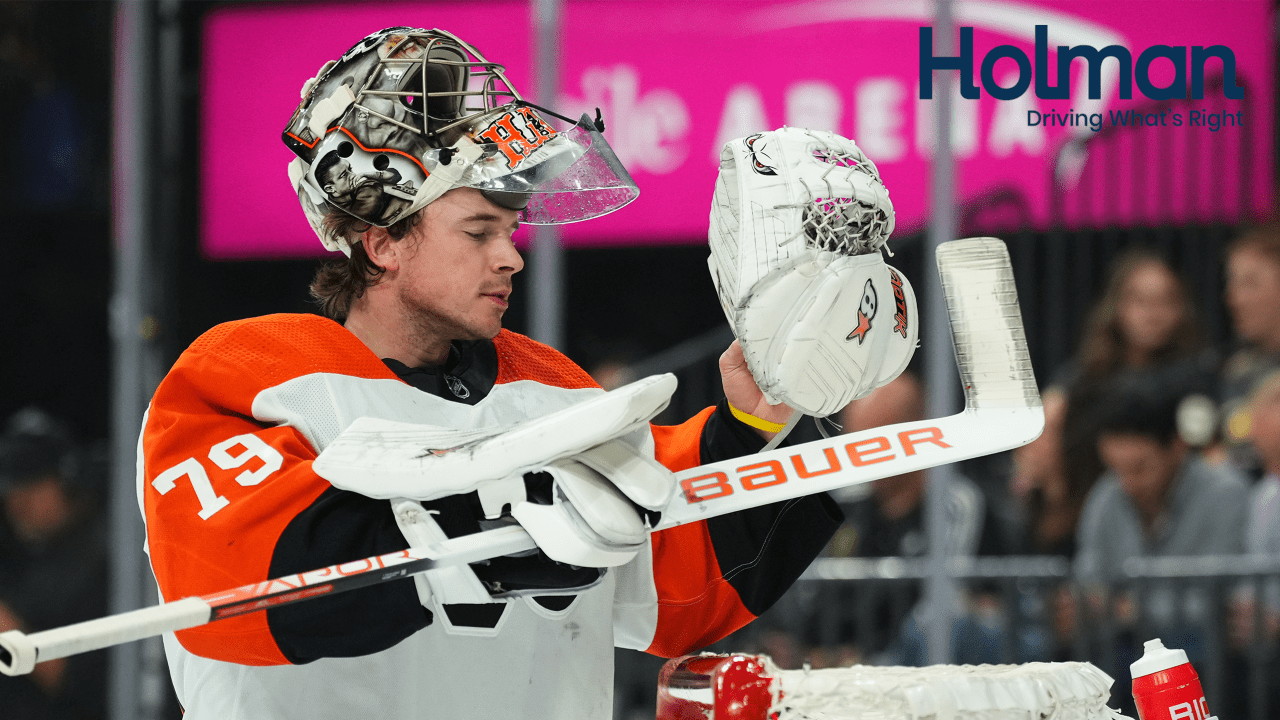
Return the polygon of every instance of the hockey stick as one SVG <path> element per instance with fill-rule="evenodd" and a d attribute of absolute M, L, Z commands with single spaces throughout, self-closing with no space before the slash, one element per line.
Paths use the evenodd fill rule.
<path fill-rule="evenodd" d="M 969 239 L 940 245 L 937 259 L 967 404 L 963 412 L 949 417 L 887 426 L 693 468 L 675 474 L 680 490 L 663 514 L 659 530 L 748 508 L 1015 448 L 1037 438 L 1043 426 L 1043 414 L 1031 368 L 1005 244 L 996 239 Z M 29 635 L 17 630 L 0 634 L 0 672 L 10 675 L 29 673 L 36 663 L 213 622 L 217 620 L 396 579 L 437 568 L 468 563 L 533 548 L 535 543 L 521 528 L 514 526 L 447 540 L 427 549 L 408 550 L 266 581 L 210 595 L 189 598 Z"/>
<path fill-rule="evenodd" d="M 432 548 L 405 550 L 273 579 L 203 596 L 192 597 L 27 635 L 17 630 L 0 633 L 0 671 L 7 675 L 27 674 L 38 663 L 206 624 L 219 620 L 389 581 L 438 568 L 474 562 L 535 548 L 536 544 L 522 528 L 515 525 L 443 541 Z"/>

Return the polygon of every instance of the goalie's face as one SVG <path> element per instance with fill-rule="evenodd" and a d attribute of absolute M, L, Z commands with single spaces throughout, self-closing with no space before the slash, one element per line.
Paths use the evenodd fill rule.
<path fill-rule="evenodd" d="M 500 207 L 488 200 L 476 189 L 463 188 L 450 191 L 427 207 L 421 223 L 404 239 L 399 268 L 395 278 L 399 308 L 414 330 L 443 341 L 490 339 L 497 335 L 512 292 L 512 276 L 523 268 L 523 261 L 513 244 L 512 234 L 519 227 L 516 211 Z"/>
<path fill-rule="evenodd" d="M 1226 299 L 1238 334 L 1246 340 L 1260 345 L 1270 353 L 1280 348 L 1280 265 L 1271 255 L 1247 246 L 1238 250 L 1228 257 Z"/>

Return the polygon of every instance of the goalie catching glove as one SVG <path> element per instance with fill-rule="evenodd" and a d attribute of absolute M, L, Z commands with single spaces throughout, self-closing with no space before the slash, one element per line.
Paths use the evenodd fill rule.
<path fill-rule="evenodd" d="M 807 415 L 827 416 L 899 376 L 913 355 L 918 335 L 918 312 L 913 291 L 905 276 L 885 264 L 880 253 L 894 227 L 894 211 L 877 168 L 852 141 L 828 132 L 786 128 L 730 141 L 723 147 L 710 217 L 708 265 L 724 312 L 743 349 L 748 368 L 770 404 L 784 403 Z"/>
<path fill-rule="evenodd" d="M 647 532 L 675 492 L 674 476 L 653 457 L 653 440 L 647 421 L 665 408 L 676 385 L 673 375 L 654 376 L 505 430 L 460 430 L 361 417 L 344 431 L 313 461 L 313 469 L 337 488 L 391 500 L 397 524 L 412 547 L 428 549 L 448 537 L 421 502 L 461 495 L 469 496 L 481 530 L 517 521 L 540 546 L 536 556 L 512 563 L 512 558 L 497 558 L 490 566 L 443 568 L 415 576 L 423 605 L 488 602 L 493 598 L 530 594 L 564 594 L 582 591 L 600 581 L 603 572 L 582 572 L 583 568 L 607 568 L 627 563 L 647 544 Z M 516 586 L 502 579 L 514 572 L 523 578 Z M 529 583 L 531 574 L 545 577 Z"/>

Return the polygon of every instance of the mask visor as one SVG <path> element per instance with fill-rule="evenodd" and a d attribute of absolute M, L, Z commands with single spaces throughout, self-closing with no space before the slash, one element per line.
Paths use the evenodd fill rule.
<path fill-rule="evenodd" d="M 498 204 L 512 208 L 521 195 L 529 198 L 518 216 L 521 222 L 536 225 L 554 225 L 578 222 L 606 215 L 630 203 L 639 195 L 638 187 L 589 117 L 585 113 L 575 126 L 568 131 L 556 132 L 546 125 L 512 123 L 510 116 L 505 116 L 474 136 L 477 144 L 461 154 L 468 156 L 478 155 L 455 182 L 455 186 L 470 187 L 506 199 Z M 436 149 L 427 152 L 423 159 L 429 172 L 450 170 L 441 162 L 444 151 Z"/>

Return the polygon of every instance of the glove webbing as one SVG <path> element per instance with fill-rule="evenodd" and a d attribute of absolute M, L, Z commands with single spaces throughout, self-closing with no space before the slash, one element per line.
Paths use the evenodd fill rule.
<path fill-rule="evenodd" d="M 879 176 L 864 158 L 824 146 L 814 151 L 814 156 L 830 165 L 821 177 L 826 185 L 826 195 L 817 195 L 802 178 L 798 178 L 809 195 L 808 201 L 801 204 L 801 230 L 788 238 L 787 243 L 802 231 L 807 237 L 807 247 L 849 256 L 864 254 L 887 246 L 889 218 L 876 203 L 859 200 L 855 197 L 839 197 L 826 178 L 838 168 L 846 169 L 847 174 L 864 173 L 879 180 Z"/>

